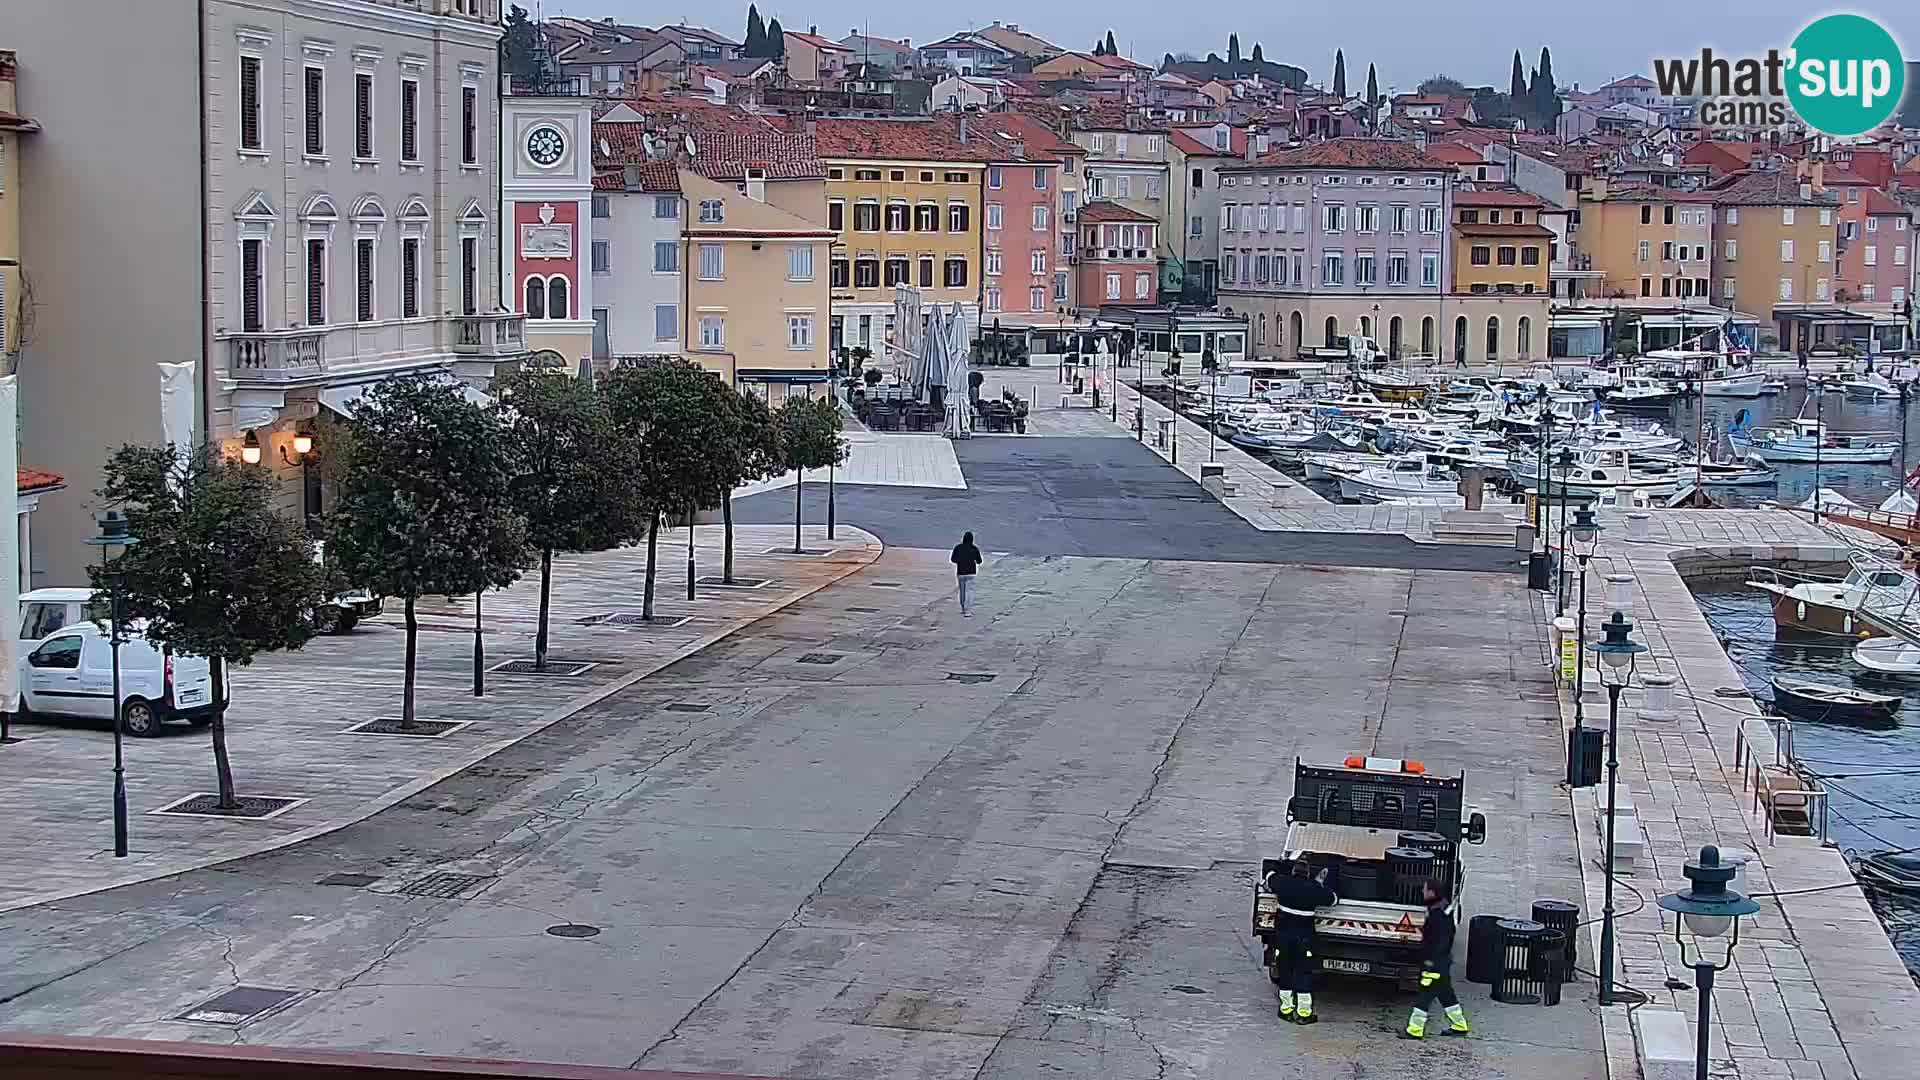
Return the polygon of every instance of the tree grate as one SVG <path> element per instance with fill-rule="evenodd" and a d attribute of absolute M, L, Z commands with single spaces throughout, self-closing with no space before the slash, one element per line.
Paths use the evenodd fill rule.
<path fill-rule="evenodd" d="M 220 800 L 218 793 L 195 793 L 151 812 L 156 815 L 223 818 L 262 819 L 275 817 L 309 800 L 301 798 L 262 796 L 238 796 L 236 809 L 222 809 L 219 804 Z"/>
<path fill-rule="evenodd" d="M 248 986 L 235 987 L 180 1014 L 179 1019 L 220 1025 L 239 1026 L 285 1006 L 299 996 L 299 991 Z"/>
<path fill-rule="evenodd" d="M 381 717 L 351 725 L 343 730 L 344 734 L 434 739 L 443 737 L 470 725 L 472 721 L 436 720 L 416 719 L 410 723 L 399 717 Z"/>
<path fill-rule="evenodd" d="M 842 659 L 844 654 L 814 652 L 801 655 L 796 662 L 800 663 L 818 665 L 829 665 L 837 663 Z"/>
<path fill-rule="evenodd" d="M 442 871 L 428 874 L 396 890 L 407 895 L 446 899 L 460 898 L 485 886 L 495 880 L 492 876 Z"/>
<path fill-rule="evenodd" d="M 674 702 L 666 704 L 665 709 L 670 711 L 696 713 L 708 711 L 711 707 L 709 703 L 685 702 Z"/>
<path fill-rule="evenodd" d="M 628 612 L 619 612 L 608 615 L 599 625 L 612 626 L 628 629 L 673 629 L 684 625 L 692 620 L 689 616 L 656 616 L 650 620 L 644 617 L 644 613 Z"/>
<path fill-rule="evenodd" d="M 334 886 L 356 888 L 364 888 L 380 880 L 383 876 L 377 875 L 354 873 L 335 873 L 318 880 L 317 884 L 325 886 Z"/>
<path fill-rule="evenodd" d="M 711 587 L 750 590 L 763 588 L 770 584 L 772 579 L 736 576 L 730 583 L 721 575 L 696 577 L 697 584 Z"/>
<path fill-rule="evenodd" d="M 540 677 L 563 678 L 577 677 L 599 665 L 595 663 L 548 658 L 545 671 L 537 669 L 535 661 L 531 659 L 523 659 L 504 661 L 487 669 L 491 673 Z"/>
<path fill-rule="evenodd" d="M 905 583 L 897 581 L 874 581 L 869 583 L 872 587 L 881 588 L 902 588 Z"/>
<path fill-rule="evenodd" d="M 819 557 L 830 554 L 837 549 L 830 548 L 826 549 L 806 548 L 797 551 L 787 547 L 772 547 L 764 550 L 763 555 L 775 556 Z"/>
<path fill-rule="evenodd" d="M 964 673 L 948 672 L 945 680 L 973 684 L 990 682 L 997 678 L 997 673 Z"/>
<path fill-rule="evenodd" d="M 565 923 L 548 927 L 545 932 L 549 935 L 564 938 L 582 939 L 596 936 L 602 932 L 599 927 L 587 924 L 577 924 Z"/>
<path fill-rule="evenodd" d="M 879 613 L 882 609 L 866 606 L 850 606 L 846 609 L 849 613 L 870 614 Z"/>

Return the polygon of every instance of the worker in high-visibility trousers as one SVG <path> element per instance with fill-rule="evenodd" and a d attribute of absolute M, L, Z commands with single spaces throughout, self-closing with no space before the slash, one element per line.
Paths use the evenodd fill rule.
<path fill-rule="evenodd" d="M 1430 1002 L 1436 1002 L 1444 1008 L 1447 1024 L 1441 1033 L 1451 1036 L 1465 1036 L 1471 1031 L 1465 1014 L 1451 985 L 1450 971 L 1455 940 L 1455 922 L 1447 909 L 1450 899 L 1447 884 L 1431 879 L 1422 886 L 1427 913 L 1422 931 L 1423 963 L 1415 1002 L 1402 1037 L 1420 1039 L 1425 1037 Z"/>
<path fill-rule="evenodd" d="M 1278 1017 L 1300 1024 L 1318 1023 L 1313 1010 L 1312 975 L 1319 962 L 1313 953 L 1316 909 L 1336 904 L 1336 894 L 1325 884 L 1326 870 L 1314 876 L 1312 866 L 1303 859 L 1295 859 L 1288 873 L 1270 872 L 1265 885 L 1278 901 L 1274 943 L 1279 998 Z"/>

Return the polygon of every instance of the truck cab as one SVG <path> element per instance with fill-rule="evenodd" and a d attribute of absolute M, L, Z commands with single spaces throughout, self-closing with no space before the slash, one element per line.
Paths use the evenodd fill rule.
<path fill-rule="evenodd" d="M 1281 858 L 1264 859 L 1255 885 L 1253 932 L 1266 945 L 1265 956 L 1271 967 L 1278 900 L 1265 886 L 1269 872 L 1287 873 L 1290 863 L 1303 860 L 1325 876 L 1337 902 L 1316 911 L 1314 955 L 1322 972 L 1410 981 L 1421 966 L 1421 933 L 1426 913 L 1420 887 L 1433 877 L 1451 885 L 1451 910 L 1458 912 L 1467 876 L 1460 855 L 1461 843 L 1481 844 L 1485 837 L 1485 818 L 1477 812 L 1463 815 L 1464 775 L 1433 776 L 1417 761 L 1354 756 L 1337 765 L 1316 765 L 1297 760 L 1294 793 L 1288 804 L 1288 830 Z"/>

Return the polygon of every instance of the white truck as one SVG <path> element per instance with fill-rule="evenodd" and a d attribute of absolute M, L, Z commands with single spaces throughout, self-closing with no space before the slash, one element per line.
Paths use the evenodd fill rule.
<path fill-rule="evenodd" d="M 1338 902 L 1316 912 L 1314 955 L 1322 972 L 1360 975 L 1411 982 L 1421 967 L 1421 932 L 1426 914 L 1419 887 L 1426 878 L 1437 877 L 1452 885 L 1452 909 L 1458 918 L 1466 875 L 1459 856 L 1461 843 L 1484 843 L 1486 819 L 1478 812 L 1462 817 L 1464 775 L 1434 776 L 1417 761 L 1354 756 L 1337 765 L 1311 765 L 1297 760 L 1294 794 L 1288 804 L 1288 829 L 1282 859 L 1264 859 L 1254 888 L 1253 933 L 1264 943 L 1263 958 L 1275 980 L 1274 930 L 1279 901 L 1264 885 L 1270 871 L 1288 872 L 1288 863 L 1305 859 L 1317 872 L 1324 869 Z"/>
<path fill-rule="evenodd" d="M 1379 362 L 1381 353 L 1378 344 L 1372 337 L 1364 335 L 1347 335 L 1331 346 L 1303 348 L 1298 350 L 1301 359 L 1327 363 L 1345 363 L 1356 371 L 1370 369 Z"/>

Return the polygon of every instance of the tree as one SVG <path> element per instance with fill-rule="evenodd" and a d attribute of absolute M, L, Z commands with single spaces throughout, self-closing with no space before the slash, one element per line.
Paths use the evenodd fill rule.
<path fill-rule="evenodd" d="M 1527 99 L 1527 86 L 1525 69 L 1521 59 L 1520 51 L 1516 49 L 1513 55 L 1508 96 L 1510 108 L 1524 118 L 1527 114 L 1525 103 Z"/>
<path fill-rule="evenodd" d="M 1265 62 L 1263 56 L 1261 43 L 1255 42 L 1252 49 L 1251 58 L 1252 62 L 1257 65 Z"/>
<path fill-rule="evenodd" d="M 777 16 L 768 22 L 766 30 L 765 56 L 774 59 L 784 59 L 785 53 L 784 31 Z"/>
<path fill-rule="evenodd" d="M 1452 96 L 1466 93 L 1467 88 L 1459 79 L 1443 74 L 1436 74 L 1421 82 L 1415 92 L 1421 96 Z"/>
<path fill-rule="evenodd" d="M 773 414 L 779 437 L 781 465 L 795 472 L 795 553 L 801 552 L 802 492 L 805 470 L 839 464 L 847 459 L 849 448 L 841 432 L 841 418 L 837 401 L 790 396 Z"/>
<path fill-rule="evenodd" d="M 743 52 L 748 57 L 757 58 L 766 56 L 767 37 L 766 28 L 755 4 L 750 4 L 747 16 Z"/>
<path fill-rule="evenodd" d="M 637 536 L 640 522 L 634 507 L 624 499 L 620 481 L 634 466 L 623 454 L 631 445 L 617 437 L 605 400 L 585 381 L 529 366 L 502 378 L 498 385 L 504 431 L 514 470 L 506 493 L 516 512 L 525 520 L 528 543 L 539 554 L 540 596 L 534 655 L 536 669 L 544 672 L 549 640 L 552 559 L 555 552 L 601 551 Z"/>
<path fill-rule="evenodd" d="M 1170 71 L 1175 63 L 1174 55 L 1170 52 L 1163 55 L 1160 70 L 1163 73 Z"/>
<path fill-rule="evenodd" d="M 1108 56 L 1117 56 L 1118 54 L 1113 32 L 1110 28 L 1106 33 L 1104 40 L 1104 54 Z"/>
<path fill-rule="evenodd" d="M 1239 40 L 1236 33 L 1230 33 L 1228 46 L 1227 59 L 1229 63 L 1237 67 L 1242 59 Z"/>
<path fill-rule="evenodd" d="M 1380 101 L 1376 72 L 1374 64 L 1370 63 L 1368 68 L 1366 96 L 1370 126 L 1377 124 L 1377 111 Z"/>
<path fill-rule="evenodd" d="M 509 7 L 504 35 L 500 44 L 501 64 L 516 80 L 531 84 L 542 83 L 544 74 L 538 52 L 539 33 L 525 8 L 516 4 Z"/>
<path fill-rule="evenodd" d="M 682 361 L 668 361 L 616 371 L 605 389 L 612 417 L 623 438 L 631 440 L 635 468 L 627 476 L 627 498 L 642 508 L 647 540 L 647 560 L 643 596 L 643 619 L 652 620 L 657 574 L 657 538 L 662 514 L 685 514 L 690 520 L 702 501 L 713 497 L 721 487 L 709 465 L 715 456 L 714 407 L 709 387 L 727 388 L 701 367 Z"/>
<path fill-rule="evenodd" d="M 732 490 L 742 484 L 777 475 L 783 468 L 779 435 L 772 412 L 763 399 L 753 396 L 729 391 L 725 415 L 720 419 L 727 429 L 713 445 L 712 453 L 725 459 L 718 469 L 723 478 L 730 478 L 721 494 L 724 530 L 723 583 L 733 584 L 734 527 L 732 513 Z M 878 383 L 879 371 L 870 368 L 868 374 Z"/>
<path fill-rule="evenodd" d="M 1345 99 L 1346 95 L 1346 80 L 1343 50 L 1336 50 L 1336 57 L 1333 78 L 1332 92 L 1334 96 Z"/>
<path fill-rule="evenodd" d="M 1557 120 L 1562 110 L 1554 80 L 1550 50 L 1542 46 L 1535 83 L 1531 88 L 1531 114 L 1538 128 L 1543 131 L 1553 131 L 1557 125 Z"/>
<path fill-rule="evenodd" d="M 268 468 L 224 457 L 210 446 L 176 453 L 175 448 L 124 446 L 107 460 L 99 495 L 104 504 L 121 508 L 135 542 L 114 558 L 111 574 L 99 567 L 89 568 L 94 587 L 104 590 L 118 579 L 124 619 L 145 619 L 144 636 L 167 651 L 208 657 L 212 697 L 211 732 L 221 810 L 238 810 L 224 729 L 228 665 L 248 666 L 260 652 L 301 648 L 316 632 L 311 611 L 325 597 L 324 576 L 304 527 L 276 509 L 278 489 Z"/>
<path fill-rule="evenodd" d="M 512 456 L 498 415 L 467 400 L 458 385 L 427 375 L 402 375 L 378 382 L 359 399 L 351 424 L 353 449 L 333 512 L 328 515 L 329 555 L 349 579 L 403 602 L 406 635 L 402 724 L 412 725 L 417 671 L 417 599 L 424 595 L 461 595 L 512 584 L 529 560 L 525 522 L 507 498 L 514 472 Z"/>

